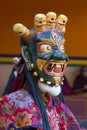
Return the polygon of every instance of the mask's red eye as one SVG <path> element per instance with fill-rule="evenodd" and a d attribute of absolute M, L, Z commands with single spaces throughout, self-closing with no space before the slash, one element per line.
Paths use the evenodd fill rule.
<path fill-rule="evenodd" d="M 44 53 L 42 54 L 48 53 L 52 51 L 52 46 L 47 44 L 46 44 L 42 43 L 44 44 L 39 44 L 38 47 L 38 52 L 40 53 Z"/>

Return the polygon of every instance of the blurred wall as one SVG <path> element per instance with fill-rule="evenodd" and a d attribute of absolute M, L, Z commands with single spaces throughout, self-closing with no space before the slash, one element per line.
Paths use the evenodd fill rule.
<path fill-rule="evenodd" d="M 9 64 L 11 65 L 7 64 L 9 65 L 1 64 L 0 67 L 0 97 L 2 93 L 2 92 L 4 89 L 6 85 L 11 72 L 13 67 L 13 65 Z"/>
<path fill-rule="evenodd" d="M 67 54 L 70 56 L 81 56 L 86 57 L 87 55 L 87 48 L 86 50 L 87 44 L 87 40 L 86 36 L 87 32 L 87 0 L 58 0 L 52 1 L 42 0 L 44 1 L 39 0 L 35 1 L 23 0 L 4 0 L 0 2 L 0 28 L 1 32 L 0 37 L 0 54 L 20 54 L 20 51 L 19 38 L 13 33 L 12 28 L 13 24 L 17 23 L 18 22 L 22 23 L 30 29 L 33 28 L 33 19 L 35 14 L 38 13 L 45 13 L 45 14 L 49 11 L 53 11 L 57 13 L 57 15 L 62 14 L 60 13 L 66 14 L 69 20 L 67 24 L 67 30 L 65 34 L 66 42 L 65 46 Z"/>

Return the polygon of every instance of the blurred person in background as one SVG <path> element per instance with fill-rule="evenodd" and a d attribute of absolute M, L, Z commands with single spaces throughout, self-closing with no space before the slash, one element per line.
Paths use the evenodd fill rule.
<path fill-rule="evenodd" d="M 65 95 L 72 95 L 73 94 L 72 91 L 71 86 L 70 86 L 68 81 L 65 75 L 64 78 L 62 88 L 62 93 Z"/>
<path fill-rule="evenodd" d="M 73 90 L 74 94 L 78 94 L 85 93 L 87 92 L 87 65 L 82 65 L 80 69 L 79 73 L 75 79 L 74 82 L 73 86 Z"/>
<path fill-rule="evenodd" d="M 13 60 L 13 67 L 8 80 L 5 88 L 2 94 L 3 97 L 4 95 L 9 93 L 13 83 L 17 76 L 17 73 L 19 69 L 19 65 L 20 59 L 19 57 L 14 57 Z"/>
<path fill-rule="evenodd" d="M 19 67 L 18 65 L 20 61 L 20 58 L 16 57 L 14 57 L 13 60 L 14 68 L 13 66 L 12 72 L 14 76 L 15 79 L 17 76 L 17 74 Z"/>

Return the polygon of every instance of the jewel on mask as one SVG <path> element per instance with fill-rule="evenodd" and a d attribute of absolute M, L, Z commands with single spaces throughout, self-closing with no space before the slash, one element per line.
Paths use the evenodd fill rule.
<path fill-rule="evenodd" d="M 61 86 L 62 85 L 65 83 L 61 82 Z"/>
<path fill-rule="evenodd" d="M 49 81 L 47 81 L 47 84 L 50 85 L 52 83 Z"/>
<path fill-rule="evenodd" d="M 31 68 L 34 68 L 34 64 L 31 64 Z"/>
<path fill-rule="evenodd" d="M 44 79 L 42 78 L 40 78 L 40 82 L 44 82 Z"/>
<path fill-rule="evenodd" d="M 34 76 L 38 76 L 37 72 L 34 72 L 33 74 Z"/>
<path fill-rule="evenodd" d="M 58 85 L 60 84 L 56 84 L 56 87 L 60 86 Z"/>

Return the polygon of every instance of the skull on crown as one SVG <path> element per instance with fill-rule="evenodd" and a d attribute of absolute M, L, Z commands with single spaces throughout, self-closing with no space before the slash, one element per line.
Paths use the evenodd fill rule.
<path fill-rule="evenodd" d="M 55 28 L 56 20 L 57 16 L 55 12 L 48 12 L 46 15 L 46 23 L 48 27 L 52 29 Z"/>
<path fill-rule="evenodd" d="M 68 19 L 67 16 L 66 16 L 62 14 L 60 14 L 57 19 L 56 22 L 56 24 L 59 30 L 63 33 L 65 33 L 66 29 L 65 27 L 67 23 Z"/>
<path fill-rule="evenodd" d="M 40 14 L 36 14 L 34 18 L 34 25 L 35 29 L 39 32 L 40 31 L 41 32 L 45 30 L 46 20 L 46 16 L 43 14 L 38 13 Z"/>
<path fill-rule="evenodd" d="M 19 23 L 15 23 L 17 24 L 14 24 L 13 29 L 14 32 L 20 36 L 22 36 L 22 37 L 26 35 L 29 35 L 29 29 L 26 29 L 28 28 L 23 25 L 24 24 Z"/>

